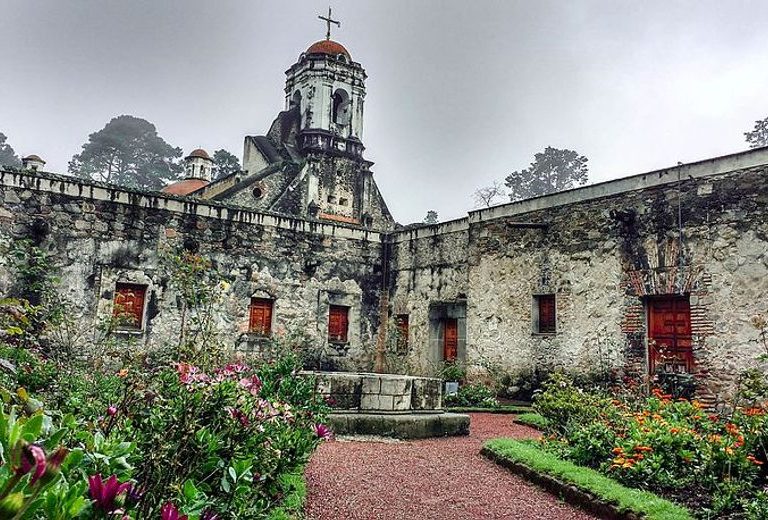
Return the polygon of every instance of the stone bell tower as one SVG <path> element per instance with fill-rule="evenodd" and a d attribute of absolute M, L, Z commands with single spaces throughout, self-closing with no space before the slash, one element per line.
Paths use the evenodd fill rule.
<path fill-rule="evenodd" d="M 330 39 L 330 24 L 340 24 L 331 18 L 330 9 L 327 17 L 319 17 L 327 23 L 326 39 L 312 44 L 286 72 L 286 111 L 297 113 L 298 125 L 297 146 L 306 160 L 307 188 L 305 202 L 305 210 L 308 216 L 369 227 L 390 228 L 394 223 L 373 180 L 370 168 L 373 163 L 363 158 L 363 121 L 366 73 L 360 64 L 353 61 L 351 55 L 343 45 Z"/>

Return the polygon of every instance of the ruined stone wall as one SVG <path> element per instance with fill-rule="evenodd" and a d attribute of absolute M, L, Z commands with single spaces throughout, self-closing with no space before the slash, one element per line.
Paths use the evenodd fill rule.
<path fill-rule="evenodd" d="M 377 328 L 381 241 L 380 234 L 350 228 L 250 212 L 228 206 L 177 199 L 152 193 L 132 192 L 53 175 L 0 172 L 0 240 L 5 244 L 31 235 L 34 221 L 48 223 L 50 231 L 41 238 L 41 245 L 52 253 L 61 276 L 61 297 L 66 299 L 84 329 L 92 329 L 111 316 L 115 282 L 132 282 L 147 285 L 146 327 L 133 335 L 137 343 L 152 348 L 177 341 L 181 316 L 177 291 L 162 266 L 165 247 L 186 245 L 199 248 L 200 253 L 211 258 L 228 282 L 220 291 L 215 313 L 223 344 L 251 348 L 255 344 L 248 332 L 248 312 L 251 296 L 274 298 L 273 332 L 280 333 L 299 332 L 311 338 L 319 351 L 324 350 L 336 358 L 339 367 L 368 369 Z M 349 343 L 329 345 L 327 338 L 329 304 L 349 305 Z M 0 256 L 0 288 L 4 293 L 11 282 L 8 257 Z"/>
<path fill-rule="evenodd" d="M 397 254 L 393 257 L 394 312 L 410 312 L 412 351 L 435 355 L 434 339 L 429 339 L 428 308 L 439 301 L 466 298 L 466 358 L 472 363 L 492 363 L 512 372 L 538 367 L 592 371 L 612 368 L 629 375 L 647 375 L 647 303 L 650 297 L 681 294 L 690 296 L 695 375 L 704 383 L 702 393 L 705 398 L 732 388 L 733 380 L 762 350 L 749 320 L 752 315 L 768 311 L 768 151 L 763 150 L 703 162 L 471 213 L 463 229 L 432 227 L 393 235 Z M 556 295 L 557 331 L 553 334 L 535 333 L 535 295 Z"/>

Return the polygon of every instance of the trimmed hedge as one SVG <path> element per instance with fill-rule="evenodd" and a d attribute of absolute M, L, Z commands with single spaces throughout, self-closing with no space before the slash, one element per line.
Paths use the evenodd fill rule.
<path fill-rule="evenodd" d="M 524 425 L 532 427 L 537 429 L 542 430 L 546 427 L 547 421 L 544 417 L 537 413 L 531 413 L 522 413 L 516 416 L 514 420 L 515 423 Z"/>
<path fill-rule="evenodd" d="M 522 474 L 543 485 L 549 490 L 557 492 L 557 483 L 563 492 L 568 491 L 569 486 L 573 486 L 582 493 L 574 493 L 577 504 L 593 511 L 605 513 L 607 509 L 614 513 L 618 513 L 619 518 L 635 518 L 639 517 L 650 520 L 693 520 L 693 515 L 686 509 L 649 492 L 628 488 L 592 469 L 575 465 L 537 447 L 533 441 L 519 441 L 511 439 L 494 439 L 486 443 L 482 451 L 484 455 L 518 473 Z M 585 500 L 586 495 L 593 500 Z"/>

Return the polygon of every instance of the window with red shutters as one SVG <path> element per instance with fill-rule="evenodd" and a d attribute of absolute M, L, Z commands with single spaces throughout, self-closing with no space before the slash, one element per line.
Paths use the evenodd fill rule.
<path fill-rule="evenodd" d="M 540 333 L 556 333 L 556 299 L 554 294 L 549 294 L 547 295 L 539 295 L 535 296 L 537 315 L 537 324 L 535 332 Z"/>
<path fill-rule="evenodd" d="M 274 300 L 265 298 L 251 298 L 249 332 L 261 336 L 267 337 L 271 336 L 272 324 L 273 305 Z"/>
<path fill-rule="evenodd" d="M 116 283 L 113 310 L 113 318 L 116 322 L 117 328 L 125 330 L 142 330 L 147 287 L 143 285 L 124 283 Z"/>
<path fill-rule="evenodd" d="M 406 353 L 408 349 L 409 339 L 409 315 L 405 314 L 400 314 L 395 316 L 395 322 L 397 329 L 397 349 L 398 353 Z"/>
<path fill-rule="evenodd" d="M 331 305 L 329 311 L 329 319 L 328 334 L 330 342 L 345 343 L 348 341 L 348 316 L 349 308 L 344 306 Z"/>

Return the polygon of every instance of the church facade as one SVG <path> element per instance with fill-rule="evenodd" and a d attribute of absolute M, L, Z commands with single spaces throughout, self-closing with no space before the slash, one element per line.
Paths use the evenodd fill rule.
<path fill-rule="evenodd" d="M 51 252 L 61 277 L 61 292 L 85 330 L 111 317 L 118 304 L 132 313 L 123 333 L 145 349 L 175 342 L 183 318 L 177 290 L 162 264 L 169 250 L 191 249 L 210 259 L 227 281 L 218 291 L 215 315 L 222 342 L 243 350 L 257 350 L 269 336 L 301 334 L 328 368 L 371 371 L 376 353 L 386 350 L 389 367 L 429 375 L 454 358 L 479 367 L 494 365 L 510 373 L 561 368 L 580 371 L 611 370 L 638 377 L 661 371 L 692 373 L 699 379 L 704 400 L 730 390 L 739 373 L 762 352 L 758 331 L 750 323 L 752 316 L 767 312 L 768 272 L 768 149 L 757 149 L 472 212 L 464 218 L 434 225 L 403 228 L 395 223 L 374 181 L 371 162 L 364 160 L 363 125 L 366 73 L 343 46 L 327 38 L 310 46 L 286 72 L 285 107 L 265 135 L 244 138 L 243 170 L 212 182 L 213 160 L 201 149 L 186 157 L 186 179 L 157 192 L 145 192 L 43 172 L 40 168 L 0 171 L 0 240 L 5 245 L 27 237 Z M 4 292 L 13 282 L 8 255 L 1 258 L 0 287 Z"/>

